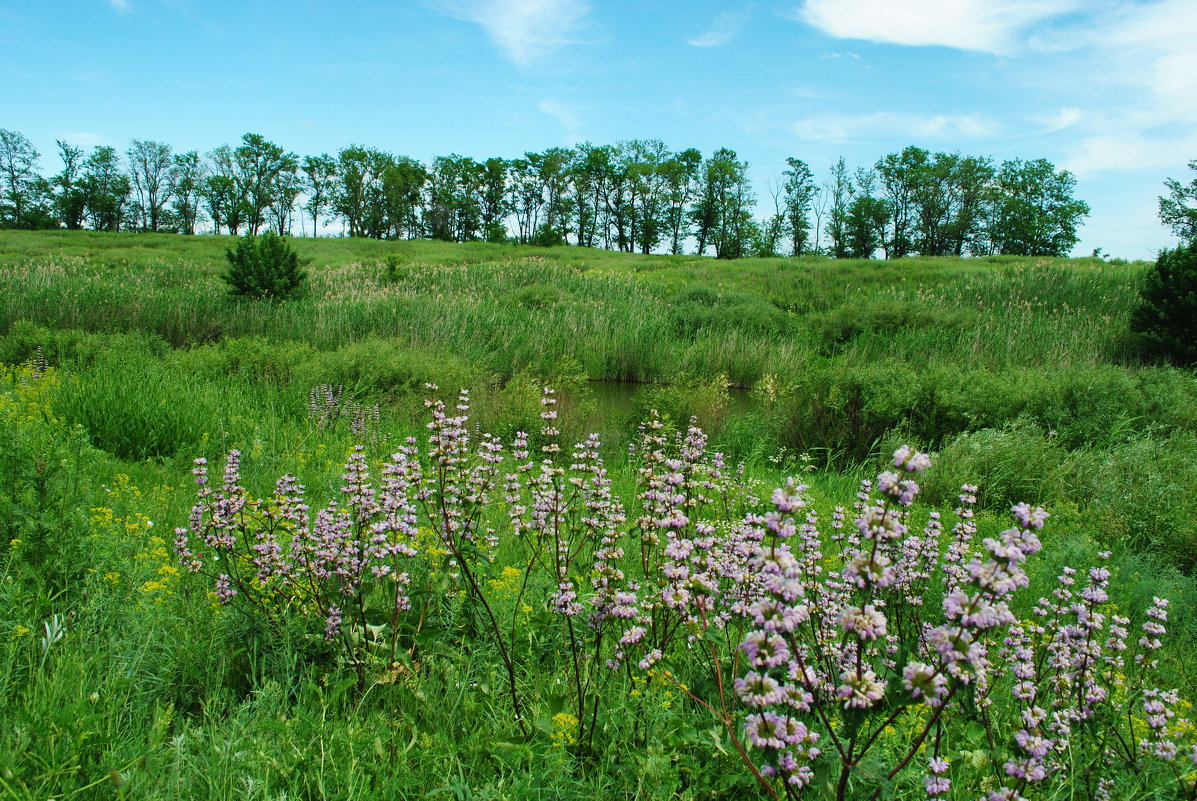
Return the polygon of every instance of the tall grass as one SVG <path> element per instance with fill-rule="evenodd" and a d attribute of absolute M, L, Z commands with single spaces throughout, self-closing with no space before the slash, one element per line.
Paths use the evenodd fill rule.
<path fill-rule="evenodd" d="M 230 299 L 218 277 L 223 268 L 222 239 L 9 232 L 0 235 L 0 332 L 19 320 L 99 332 L 138 330 L 156 334 L 177 348 L 233 337 L 262 337 L 332 349 L 370 335 L 392 340 L 399 346 L 447 351 L 506 378 L 529 365 L 544 372 L 566 357 L 577 360 L 590 378 L 665 382 L 688 373 L 725 374 L 737 385 L 750 386 L 766 374 L 797 375 L 817 353 L 870 362 L 883 354 L 925 362 L 1054 367 L 1136 362 L 1123 336 L 1141 265 L 1111 266 L 1098 261 L 913 259 L 896 262 L 836 262 L 778 259 L 723 263 L 677 257 L 647 257 L 565 248 L 521 251 L 509 246 L 366 242 L 355 240 L 300 240 L 295 244 L 312 271 L 309 297 L 293 303 L 272 305 Z"/>
<path fill-rule="evenodd" d="M 144 545 L 184 524 L 194 493 L 189 458 L 239 446 L 249 493 L 268 499 L 274 477 L 292 472 L 309 490 L 313 510 L 336 497 L 352 435 L 343 424 L 319 431 L 307 418 L 305 381 L 344 357 L 347 373 L 373 369 L 362 381 L 385 383 L 413 371 L 464 369 L 429 351 L 400 352 L 389 362 L 386 340 L 368 339 L 331 351 L 240 339 L 173 352 L 148 336 L 65 333 L 48 341 L 70 366 L 30 394 L 8 373 L 0 384 L 0 718 L 0 785 L 12 799 L 201 797 L 218 799 L 315 798 L 757 798 L 709 716 L 668 681 L 610 677 L 610 711 L 601 718 L 603 750 L 584 759 L 554 740 L 553 715 L 563 710 L 562 659 L 553 620 L 534 616 L 525 625 L 532 657 L 518 676 L 531 710 L 530 737 L 522 737 L 504 709 L 497 656 L 473 642 L 468 618 L 422 650 L 416 669 L 355 695 L 335 668 L 313 654 L 320 640 L 285 631 L 272 641 L 232 611 L 220 615 L 197 585 L 145 590 L 164 562 Z M 1035 592 L 1049 591 L 1060 564 L 1085 564 L 1100 548 L 1113 547 L 1119 577 L 1110 599 L 1122 611 L 1142 609 L 1154 594 L 1172 598 L 1173 636 L 1162 658 L 1188 700 L 1197 696 L 1191 664 L 1196 603 L 1191 576 L 1180 576 L 1166 563 L 1194 550 L 1193 438 L 1122 431 L 1073 451 L 1040 426 L 1021 424 L 947 443 L 925 493 L 946 514 L 963 479 L 987 482 L 978 522 L 986 535 L 1001 529 L 1009 499 L 1037 498 L 1053 510 L 1046 552 L 1032 569 Z M 792 472 L 811 485 L 812 508 L 825 518 L 852 491 L 859 474 L 821 470 L 822 454 L 768 453 L 745 471 L 765 488 Z M 650 403 L 679 418 L 728 404 L 725 389 L 709 382 L 652 388 L 632 405 Z M 497 390 L 487 415 L 515 426 L 539 422 L 536 382 L 526 374 Z M 386 439 L 368 448 L 374 464 L 406 435 L 420 435 L 420 421 L 390 407 L 382 417 Z M 633 499 L 638 478 L 608 449 L 618 495 Z M 6 359 L 30 334 L 27 324 L 0 344 Z M 762 427 L 728 432 L 751 442 Z M 63 635 L 50 643 L 44 627 L 58 623 Z M 736 421 L 772 411 L 765 402 Z M 176 414 L 158 408 L 169 398 L 179 407 Z M 148 421 L 170 435 L 138 427 Z M 104 526 L 104 508 L 119 519 Z"/>

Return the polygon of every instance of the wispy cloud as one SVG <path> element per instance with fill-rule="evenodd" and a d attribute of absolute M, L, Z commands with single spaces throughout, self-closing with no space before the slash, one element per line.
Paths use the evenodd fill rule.
<path fill-rule="evenodd" d="M 1016 49 L 1020 33 L 1030 26 L 1079 8 L 1082 0 L 904 0 L 806 0 L 793 16 L 831 36 L 913 46 L 936 45 L 995 53 L 1008 53 Z"/>
<path fill-rule="evenodd" d="M 735 39 L 740 33 L 749 18 L 749 13 L 722 13 L 716 16 L 710 28 L 700 35 L 687 39 L 688 44 L 698 47 L 711 47 L 724 45 Z"/>
<path fill-rule="evenodd" d="M 1035 121 L 1039 122 L 1043 127 L 1042 133 L 1053 133 L 1073 127 L 1084 119 L 1085 113 L 1078 107 L 1064 107 L 1052 114 L 1039 116 Z"/>
<path fill-rule="evenodd" d="M 1024 135 L 1044 135 L 1069 130 L 1063 164 L 1075 173 L 1162 168 L 1187 161 L 1197 149 L 1197 21 L 1197 4 L 1190 0 L 952 0 L 804 0 L 792 16 L 833 37 L 912 46 L 942 46 L 1009 56 L 1024 65 L 1006 77 L 1042 91 L 1045 73 L 1070 102 L 1057 110 L 1026 115 L 1021 122 L 1036 127 Z M 797 123 L 793 132 L 809 138 L 843 141 L 867 138 L 871 125 L 888 125 L 918 136 L 980 136 L 997 129 L 978 115 L 925 117 L 882 113 L 855 117 L 824 117 Z"/>
<path fill-rule="evenodd" d="M 926 140 L 947 140 L 976 139 L 994 135 L 999 129 L 995 122 L 978 114 L 950 115 L 926 115 L 889 112 L 876 112 L 868 115 L 825 115 L 806 119 L 793 124 L 790 131 L 801 139 L 835 142 L 889 140 L 896 136 Z"/>
<path fill-rule="evenodd" d="M 1099 172 L 1117 170 L 1137 170 L 1157 168 L 1163 171 L 1172 170 L 1179 173 L 1185 164 L 1197 151 L 1197 134 L 1186 134 L 1162 137 L 1131 130 L 1124 130 L 1108 135 L 1100 134 L 1084 137 L 1077 143 L 1064 161 L 1063 166 L 1078 175 L 1090 175 Z"/>
<path fill-rule="evenodd" d="M 1197 5 L 1190 0 L 1165 0 L 1149 4 L 1134 4 L 1123 8 L 1103 19 L 1091 30 L 1089 37 L 1103 60 L 1112 67 L 1107 74 L 1111 80 L 1124 82 L 1147 90 L 1153 103 L 1180 119 L 1197 123 L 1197 51 L 1193 44 L 1197 36 Z"/>
<path fill-rule="evenodd" d="M 430 7 L 455 18 L 480 25 L 505 58 L 520 66 L 530 66 L 540 62 L 563 46 L 582 41 L 581 33 L 591 9 L 586 0 L 429 0 Z"/>
<path fill-rule="evenodd" d="M 98 134 L 89 132 L 73 132 L 64 134 L 56 138 L 60 139 L 72 145 L 86 147 L 92 147 L 106 143 L 106 138 Z"/>
<path fill-rule="evenodd" d="M 582 124 L 577 115 L 576 109 L 551 99 L 538 102 L 538 109 L 556 120 L 566 132 L 567 144 L 572 145 L 576 144 Z"/>
<path fill-rule="evenodd" d="M 131 11 L 129 0 L 109 0 L 111 7 L 118 12 L 123 14 L 128 13 Z"/>
<path fill-rule="evenodd" d="M 1190 0 L 1159 0 L 1106 6 L 1070 31 L 1059 31 L 1056 39 L 1043 41 L 1044 49 L 1070 47 L 1078 65 L 1077 80 L 1101 89 L 1105 96 L 1119 98 L 1117 103 L 1086 110 L 1084 126 L 1078 126 L 1078 136 L 1064 163 L 1077 174 L 1183 165 L 1197 153 L 1197 50 L 1192 45 L 1197 36 L 1197 5 Z"/>

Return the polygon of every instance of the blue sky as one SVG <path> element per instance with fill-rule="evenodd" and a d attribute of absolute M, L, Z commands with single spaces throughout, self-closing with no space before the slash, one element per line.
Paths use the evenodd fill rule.
<path fill-rule="evenodd" d="M 1156 219 L 1156 201 L 1166 177 L 1189 178 L 1186 162 L 1197 157 L 1197 2 L 1191 0 L 792 0 L 745 2 L 637 0 L 397 0 L 393 2 L 132 0 L 0 0 L 0 127 L 22 131 L 43 154 L 43 171 L 57 170 L 54 140 L 125 147 L 131 137 L 164 140 L 179 150 L 208 150 L 253 130 L 299 153 L 333 152 L 349 143 L 367 144 L 423 159 L 454 152 L 483 158 L 579 142 L 658 137 L 674 148 L 733 148 L 748 161 L 762 201 L 788 155 L 804 158 L 821 178 L 841 154 L 855 168 L 909 144 L 1005 159 L 1045 157 L 1078 175 L 1078 194 L 1094 207 L 1076 251 L 1148 258 L 1173 240 Z"/>

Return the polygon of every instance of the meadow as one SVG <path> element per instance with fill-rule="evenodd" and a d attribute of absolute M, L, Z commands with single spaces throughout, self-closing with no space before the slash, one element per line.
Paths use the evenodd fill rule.
<path fill-rule="evenodd" d="M 815 778 L 798 783 L 804 798 L 927 798 L 929 778 L 952 777 L 941 797 L 977 798 L 1008 785 L 1010 761 L 1040 759 L 1063 783 L 1018 779 L 1020 798 L 1191 798 L 1197 675 L 1187 657 L 1197 645 L 1197 375 L 1143 362 L 1126 326 L 1146 264 L 1083 259 L 716 260 L 507 245 L 295 239 L 310 278 L 304 297 L 281 304 L 231 299 L 221 279 L 229 237 L 0 231 L 0 786 L 0 798 L 745 798 L 798 793 L 775 745 L 742 729 L 754 703 L 721 705 L 756 657 L 740 646 L 756 630 L 735 604 L 785 603 L 751 569 L 753 549 L 792 536 L 809 596 L 839 607 L 889 609 L 892 652 L 858 628 L 842 642 L 895 675 L 929 629 L 954 621 L 942 599 L 970 581 L 958 566 L 974 556 L 1021 575 L 984 541 L 1010 530 L 1026 583 L 999 629 L 982 624 L 994 665 L 1014 665 L 1011 639 L 1044 650 L 1042 687 L 1064 678 L 1122 705 L 1113 722 L 1054 696 L 1049 708 L 1078 714 L 1072 741 L 1056 731 L 1050 758 L 1019 751 L 1020 707 L 1000 685 L 1002 669 L 951 678 L 954 729 L 911 690 L 851 708 L 813 698 L 808 722 L 822 730 L 821 755 L 787 738 Z M 874 510 L 925 545 L 913 555 L 875 535 L 910 580 L 833 587 L 863 546 L 851 522 Z M 1058 599 L 1041 620 L 1101 619 L 1102 642 L 1126 641 L 1126 658 L 1105 651 L 1101 671 L 1065 671 L 1064 638 L 1021 629 L 1043 597 Z M 921 473 L 912 505 L 877 477 L 888 468 Z M 1160 648 L 1134 644 L 1158 617 L 1155 597 L 1171 600 Z M 1145 666 L 1155 661 L 1168 712 L 1156 713 Z M 928 470 L 893 458 L 904 443 L 931 454 Z M 1049 522 L 1026 517 L 1009 527 L 1012 505 L 1043 506 Z M 792 476 L 806 486 L 801 504 L 772 492 Z M 1120 731 L 1133 745 L 1111 757 L 1108 732 Z M 927 772 L 928 747 L 952 767 Z M 1066 565 L 1078 569 L 1075 598 L 1068 593 Z M 862 479 L 874 480 L 868 500 L 856 497 Z"/>

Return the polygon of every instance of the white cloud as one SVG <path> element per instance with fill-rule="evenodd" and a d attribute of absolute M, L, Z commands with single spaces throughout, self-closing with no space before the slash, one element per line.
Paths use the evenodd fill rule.
<path fill-rule="evenodd" d="M 1125 7 L 1099 22 L 1090 33 L 1090 40 L 1099 52 L 1102 60 L 1113 68 L 1108 73 L 1109 79 L 1146 89 L 1158 105 L 1170 112 L 1170 116 L 1192 122 L 1197 120 L 1197 51 L 1193 44 L 1197 37 L 1197 4 L 1189 0 L 1166 0 L 1150 4 L 1136 4 Z"/>
<path fill-rule="evenodd" d="M 101 135 L 89 132 L 75 132 L 64 134 L 57 138 L 61 139 L 71 145 L 85 147 L 92 147 L 106 143 L 105 138 Z"/>
<path fill-rule="evenodd" d="M 997 134 L 997 124 L 979 114 L 955 115 L 927 115 L 886 112 L 876 112 L 868 115 L 826 115 L 803 120 L 791 125 L 791 132 L 802 139 L 838 142 L 861 140 L 891 140 L 896 136 L 927 140 L 954 140 L 989 137 Z"/>
<path fill-rule="evenodd" d="M 1005 79 L 1022 81 L 1027 92 L 1043 93 L 1047 88 L 1067 99 L 1055 110 L 1031 111 L 1021 119 L 1040 128 L 1025 135 L 1048 135 L 1067 130 L 1063 165 L 1079 174 L 1110 170 L 1152 169 L 1184 164 L 1197 153 L 1197 4 L 1194 0 L 840 0 L 804 0 L 793 16 L 832 37 L 915 46 L 943 46 L 1015 57 Z M 863 137 L 873 125 L 890 125 L 919 136 L 976 135 L 986 127 L 979 117 L 918 117 L 909 115 L 875 114 L 861 117 L 826 117 L 797 124 L 794 131 L 800 135 L 841 141 Z"/>
<path fill-rule="evenodd" d="M 1018 33 L 1030 26 L 1079 7 L 1081 0 L 806 0 L 796 13 L 796 17 L 831 36 L 914 46 L 936 45 L 995 53 L 1008 53 L 1016 48 Z"/>
<path fill-rule="evenodd" d="M 1192 44 L 1197 38 L 1197 4 L 1189 0 L 1159 0 L 1149 3 L 1127 3 L 1104 10 L 1073 31 L 1060 31 L 1061 45 L 1072 43 L 1079 66 L 1077 80 L 1099 89 L 1108 100 L 1101 107 L 1085 112 L 1086 124 L 1065 159 L 1065 166 L 1081 175 L 1107 170 L 1177 169 L 1197 154 L 1197 54 Z"/>
<path fill-rule="evenodd" d="M 1163 172 L 1179 173 L 1185 164 L 1197 154 L 1197 134 L 1168 137 L 1155 137 L 1128 130 L 1111 135 L 1092 135 L 1080 140 L 1066 159 L 1062 166 L 1079 175 L 1087 175 L 1108 170 L 1138 170 L 1159 168 Z"/>
<path fill-rule="evenodd" d="M 720 13 L 714 20 L 710 29 L 700 35 L 687 39 L 688 44 L 698 47 L 708 47 L 724 45 L 736 38 L 748 20 L 748 13 Z"/>
<path fill-rule="evenodd" d="M 478 24 L 507 59 L 520 66 L 530 66 L 541 61 L 564 45 L 580 42 L 579 33 L 591 8 L 585 0 L 431 0 L 430 7 L 461 20 Z"/>
<path fill-rule="evenodd" d="M 1085 114 L 1079 107 L 1063 107 L 1053 114 L 1040 116 L 1036 119 L 1044 128 L 1038 133 L 1054 133 L 1074 126 L 1084 119 Z"/>
<path fill-rule="evenodd" d="M 554 100 L 544 100 L 538 103 L 538 109 L 544 113 L 554 118 L 567 132 L 572 133 L 580 128 L 581 124 L 574 110 Z"/>
<path fill-rule="evenodd" d="M 113 9 L 122 14 L 131 12 L 129 0 L 108 0 Z"/>

